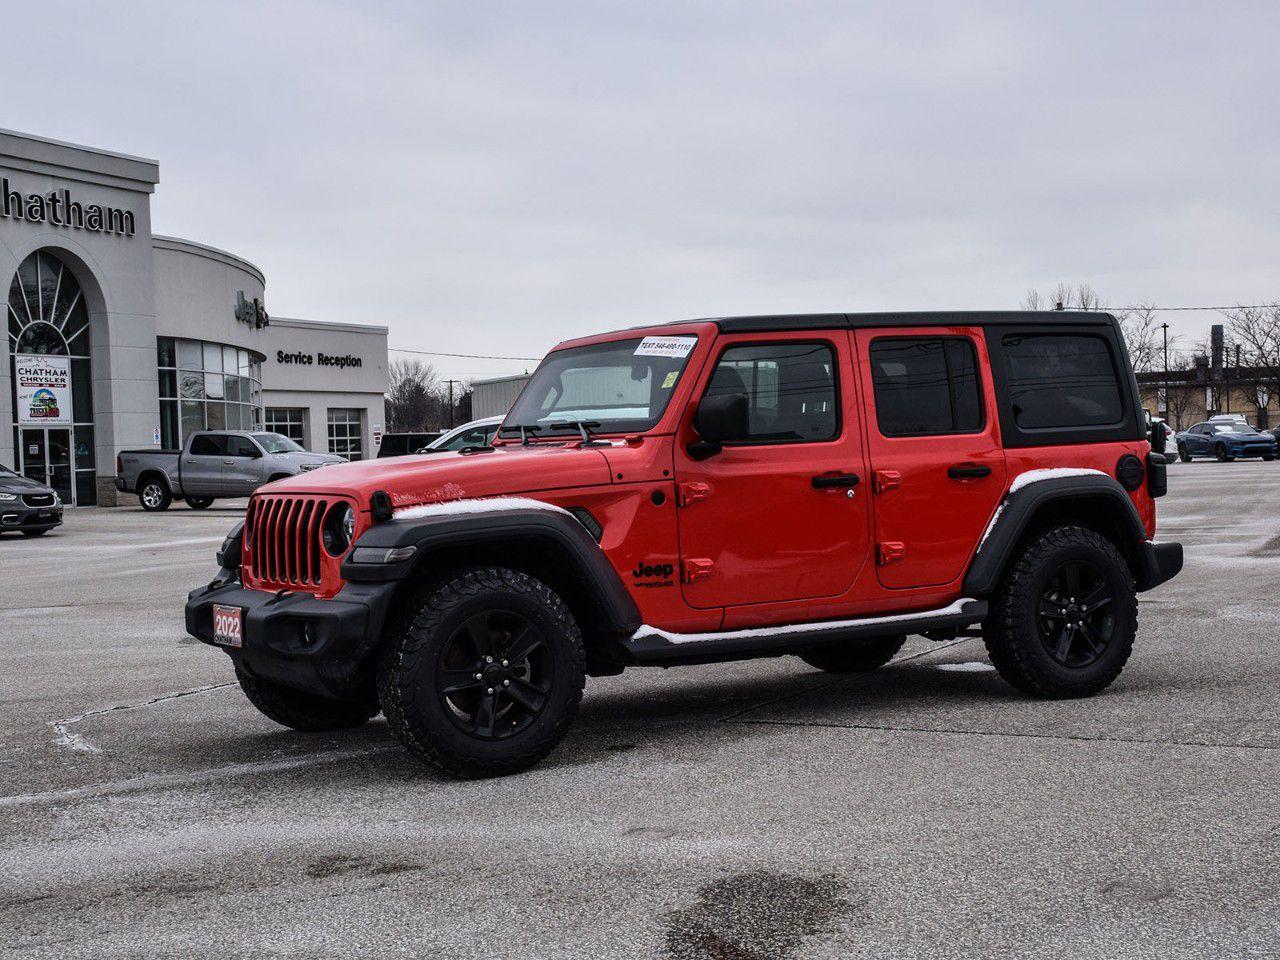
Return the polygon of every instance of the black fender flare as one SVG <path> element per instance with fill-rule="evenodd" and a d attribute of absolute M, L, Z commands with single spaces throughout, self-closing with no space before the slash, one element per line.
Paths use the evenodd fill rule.
<path fill-rule="evenodd" d="M 606 631 L 617 636 L 630 636 L 642 624 L 638 608 L 609 559 L 582 523 L 568 511 L 552 507 L 512 506 L 473 512 L 443 512 L 378 523 L 361 535 L 340 568 L 344 579 L 352 582 L 406 580 L 434 555 L 445 549 L 480 545 L 489 546 L 520 540 L 545 543 L 572 565 L 572 572 L 597 607 Z M 396 562 L 357 562 L 356 558 L 403 547 L 415 547 L 412 557 Z"/>
<path fill-rule="evenodd" d="M 1100 473 L 1049 477 L 1029 483 L 1006 495 L 979 545 L 963 581 L 964 595 L 972 597 L 986 597 L 995 592 L 1003 573 L 1022 537 L 1042 509 L 1061 501 L 1088 501 L 1101 508 L 1096 515 L 1105 521 L 1107 535 L 1120 546 L 1132 569 L 1138 591 L 1148 590 L 1177 574 L 1183 565 L 1181 543 L 1155 543 L 1147 539 L 1145 528 L 1129 495 L 1114 477 Z"/>

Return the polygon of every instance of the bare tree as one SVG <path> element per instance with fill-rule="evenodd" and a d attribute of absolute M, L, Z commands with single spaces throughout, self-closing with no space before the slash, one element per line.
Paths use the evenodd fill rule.
<path fill-rule="evenodd" d="M 432 365 L 414 359 L 391 360 L 388 367 L 388 392 L 385 399 L 387 428 L 389 432 L 419 432 L 427 430 L 438 417 L 438 408 L 439 379 Z"/>
<path fill-rule="evenodd" d="M 1138 373 L 1161 369 L 1163 365 L 1163 340 L 1154 305 L 1144 304 L 1130 310 L 1113 310 L 1121 329 L 1134 368 Z M 1029 310 L 1055 309 L 1060 305 L 1065 310 L 1104 311 L 1109 309 L 1102 297 L 1088 284 L 1073 285 L 1060 282 L 1050 295 L 1046 296 L 1033 289 L 1022 299 L 1022 308 Z"/>
<path fill-rule="evenodd" d="M 1272 396 L 1280 396 L 1280 303 L 1260 306 L 1243 306 L 1224 313 L 1231 336 L 1239 345 L 1241 363 L 1252 369 L 1256 382 L 1252 398 L 1261 422 L 1266 423 L 1266 405 Z"/>

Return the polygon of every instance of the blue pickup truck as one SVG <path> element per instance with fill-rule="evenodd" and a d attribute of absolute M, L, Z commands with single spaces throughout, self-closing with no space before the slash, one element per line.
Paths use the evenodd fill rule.
<path fill-rule="evenodd" d="M 1277 453 L 1277 440 L 1271 433 L 1260 433 L 1241 418 L 1223 416 L 1196 424 L 1176 435 L 1176 447 L 1179 459 L 1185 462 L 1197 456 L 1211 456 L 1222 462 L 1228 462 L 1241 457 L 1259 457 L 1267 461 L 1275 460 Z"/>

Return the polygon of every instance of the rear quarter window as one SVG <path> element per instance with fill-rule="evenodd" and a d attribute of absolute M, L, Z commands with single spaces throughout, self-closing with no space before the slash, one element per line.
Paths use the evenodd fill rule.
<path fill-rule="evenodd" d="M 1003 444 L 1008 447 L 1020 447 L 1091 443 L 1143 439 L 1146 433 L 1137 398 L 1137 388 L 1115 325 L 1102 323 L 1049 323 L 1030 325 L 988 325 L 985 332 L 995 380 Z"/>
<path fill-rule="evenodd" d="M 1126 419 L 1120 384 L 1109 345 L 1103 337 L 1085 334 L 1045 334 L 1041 335 L 1007 335 L 1001 340 L 1006 367 L 1008 398 L 1015 422 L 1021 429 L 1114 425 Z"/>

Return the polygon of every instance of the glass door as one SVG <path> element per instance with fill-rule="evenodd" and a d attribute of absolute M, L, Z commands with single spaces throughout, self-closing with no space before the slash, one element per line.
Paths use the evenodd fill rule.
<path fill-rule="evenodd" d="M 47 484 L 47 449 L 45 429 L 22 429 L 21 472 L 29 479 L 42 484 Z"/>
<path fill-rule="evenodd" d="M 75 503 L 72 457 L 71 430 L 66 428 L 23 428 L 21 432 L 20 462 L 23 475 L 34 481 L 50 487 L 56 491 L 65 504 L 71 505 Z"/>

